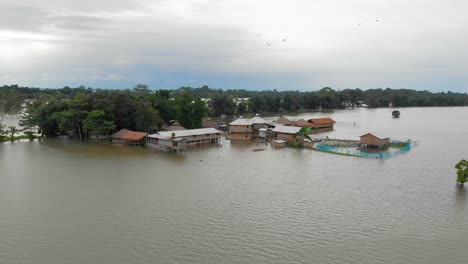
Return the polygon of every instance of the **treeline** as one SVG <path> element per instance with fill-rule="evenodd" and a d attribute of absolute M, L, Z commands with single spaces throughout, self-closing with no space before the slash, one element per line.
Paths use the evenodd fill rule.
<path fill-rule="evenodd" d="M 197 128 L 202 126 L 202 120 L 208 113 L 208 109 L 203 101 L 185 90 L 170 91 L 166 90 L 152 91 L 145 85 L 137 85 L 131 90 L 101 90 L 87 89 L 82 87 L 73 89 L 67 88 L 54 90 L 50 89 L 42 90 L 14 88 L 18 93 L 14 96 L 26 99 L 25 107 L 20 124 L 27 131 L 37 128 L 42 135 L 49 136 L 64 135 L 72 133 L 81 139 L 88 138 L 92 135 L 107 135 L 122 128 L 153 133 L 164 124 L 169 124 L 171 120 L 176 120 L 188 128 Z M 6 103 L 7 99 L 2 92 L 2 102 Z"/>
<path fill-rule="evenodd" d="M 108 134 L 122 128 L 141 131 L 152 132 L 175 119 L 186 128 L 201 128 L 203 118 L 210 116 L 215 117 L 241 115 L 245 113 L 256 113 L 326 109 L 340 109 L 365 105 L 372 108 L 393 106 L 398 107 L 425 106 L 468 106 L 468 95 L 463 93 L 435 93 L 405 89 L 347 89 L 338 91 L 328 87 L 315 91 L 279 91 L 273 90 L 261 91 L 212 89 L 206 86 L 198 88 L 184 87 L 173 90 L 151 90 L 145 85 L 141 84 L 126 90 L 111 90 L 87 88 L 82 86 L 75 88 L 66 87 L 59 89 L 44 89 L 21 87 L 14 85 L 0 87 L 0 112 L 17 112 L 22 109 L 22 104 L 27 107 L 21 124 L 26 128 L 37 127 L 43 134 L 48 136 L 73 132 L 82 138 L 94 134 Z"/>

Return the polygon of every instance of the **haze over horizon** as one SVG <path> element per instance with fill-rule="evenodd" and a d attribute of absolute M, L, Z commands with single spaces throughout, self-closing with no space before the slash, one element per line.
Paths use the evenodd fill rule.
<path fill-rule="evenodd" d="M 223 89 L 276 90 L 316 90 L 328 85 L 335 89 L 356 88 L 367 89 L 389 87 L 395 89 L 405 88 L 418 90 L 468 92 L 468 44 L 468 17 L 464 14 L 468 7 L 468 2 L 463 0 L 431 1 L 417 0 L 409 2 L 402 0 L 359 0 L 349 1 L 339 0 L 297 1 L 171 0 L 144 1 L 140 0 L 110 0 L 70 2 L 55 0 L 34 1 L 26 0 L 15 2 L 0 0 L 0 84 L 14 84 L 46 88 L 83 85 L 98 88 L 129 88 L 138 83 L 144 83 L 155 89 L 186 86 L 199 87 L 205 85 Z"/>

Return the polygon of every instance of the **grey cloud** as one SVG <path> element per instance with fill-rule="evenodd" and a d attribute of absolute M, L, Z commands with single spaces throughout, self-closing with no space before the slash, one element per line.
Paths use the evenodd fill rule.
<path fill-rule="evenodd" d="M 32 31 L 36 31 L 40 30 L 46 24 L 47 16 L 51 14 L 42 9 L 33 7 L 17 5 L 0 5 L 1 14 L 0 19 L 0 30 L 7 30 Z"/>

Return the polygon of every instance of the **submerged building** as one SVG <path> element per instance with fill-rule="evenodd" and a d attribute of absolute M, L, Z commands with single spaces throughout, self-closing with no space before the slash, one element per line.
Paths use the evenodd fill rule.
<path fill-rule="evenodd" d="M 250 140 L 254 137 L 263 137 L 264 135 L 265 129 L 269 128 L 268 122 L 257 114 L 253 118 L 249 119 L 244 119 L 242 116 L 230 123 L 230 138 L 236 140 Z"/>
<path fill-rule="evenodd" d="M 298 133 L 301 129 L 301 127 L 278 125 L 280 126 L 276 126 L 273 130 L 275 136 L 275 140 L 282 140 L 287 142 L 291 142 L 294 140 L 296 133 Z"/>
<path fill-rule="evenodd" d="M 277 121 L 278 124 L 285 126 L 305 127 L 309 127 L 312 128 L 311 133 L 316 133 L 320 132 L 333 131 L 334 129 L 334 125 L 336 122 L 331 118 L 325 117 L 327 118 L 312 118 L 307 120 L 303 119 L 295 120 L 291 120 L 285 117 L 280 117 Z"/>
<path fill-rule="evenodd" d="M 121 130 L 115 133 L 111 136 L 112 138 L 113 143 L 121 144 L 126 145 L 143 145 L 145 144 L 145 140 L 148 135 L 148 133 L 133 131 L 125 129 L 121 129 Z"/>
<path fill-rule="evenodd" d="M 306 121 L 312 125 L 310 127 L 316 132 L 322 132 L 329 131 L 333 131 L 335 122 L 332 118 L 312 118 Z"/>
<path fill-rule="evenodd" d="M 216 129 L 212 128 L 203 128 L 199 129 L 195 129 L 172 131 L 163 131 L 147 136 L 147 145 L 151 148 L 163 151 L 167 151 L 171 152 L 173 151 L 178 152 L 184 150 L 188 147 L 193 146 L 207 144 L 218 144 L 221 136 L 222 132 Z"/>
<path fill-rule="evenodd" d="M 362 148 L 375 148 L 382 149 L 388 147 L 390 143 L 390 139 L 388 137 L 386 138 L 380 138 L 370 133 L 366 133 L 368 134 L 361 135 L 360 138 L 359 146 Z"/>

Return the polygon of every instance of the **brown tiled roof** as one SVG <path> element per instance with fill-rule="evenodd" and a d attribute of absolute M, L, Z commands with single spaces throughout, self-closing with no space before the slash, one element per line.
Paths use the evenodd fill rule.
<path fill-rule="evenodd" d="M 292 125 L 292 123 L 288 118 L 284 117 L 280 117 L 277 122 L 278 124 L 287 125 Z"/>
<path fill-rule="evenodd" d="M 366 134 L 359 136 L 361 137 L 370 136 L 375 138 L 379 140 L 383 140 L 388 139 L 388 137 L 382 138 L 380 138 L 371 133 L 366 133 Z"/>
<path fill-rule="evenodd" d="M 125 140 L 126 141 L 138 141 L 144 138 L 148 135 L 148 133 L 132 131 L 125 129 L 123 129 L 117 132 L 112 135 L 112 138 Z"/>
<path fill-rule="evenodd" d="M 329 118 L 312 118 L 307 121 L 316 125 L 330 125 L 336 123 L 333 119 Z"/>
<path fill-rule="evenodd" d="M 312 124 L 303 119 L 300 119 L 296 121 L 292 124 L 295 126 L 300 127 L 310 127 Z"/>

